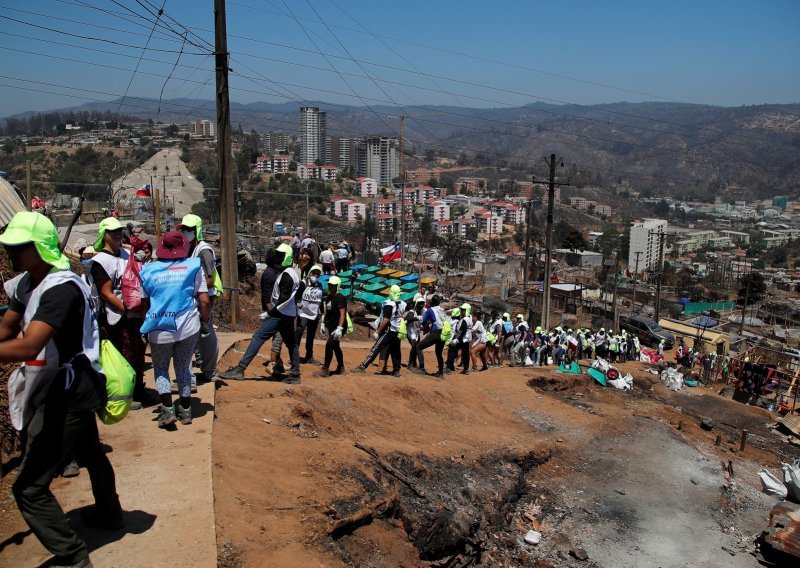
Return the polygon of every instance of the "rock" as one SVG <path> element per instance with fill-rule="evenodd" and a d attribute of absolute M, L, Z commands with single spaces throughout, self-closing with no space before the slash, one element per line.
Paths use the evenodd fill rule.
<path fill-rule="evenodd" d="M 569 554 L 575 558 L 579 560 L 584 561 L 588 559 L 589 557 L 588 553 L 582 548 L 577 547 L 570 549 Z"/>
<path fill-rule="evenodd" d="M 540 532 L 533 530 L 529 530 L 525 535 L 524 539 L 527 544 L 536 545 L 541 541 L 542 535 Z"/>
<path fill-rule="evenodd" d="M 708 418 L 703 418 L 700 423 L 700 425 L 703 430 L 710 431 L 714 428 L 714 423 L 712 419 Z"/>
<path fill-rule="evenodd" d="M 262 421 L 263 422 L 267 424 L 271 424 L 272 423 L 270 419 L 266 418 L 263 418 Z"/>
<path fill-rule="evenodd" d="M 626 492 L 623 490 L 617 489 L 614 491 L 621 495 L 626 495 Z"/>
<path fill-rule="evenodd" d="M 721 549 L 726 552 L 732 556 L 735 556 L 737 552 L 732 549 L 725 546 L 722 546 Z"/>
<path fill-rule="evenodd" d="M 690 478 L 691 483 L 695 485 L 699 485 L 699 483 L 696 479 L 692 478 Z"/>

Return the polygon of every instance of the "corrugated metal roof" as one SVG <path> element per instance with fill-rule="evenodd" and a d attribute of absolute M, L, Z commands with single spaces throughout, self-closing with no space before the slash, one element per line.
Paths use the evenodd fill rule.
<path fill-rule="evenodd" d="M 0 177 L 0 227 L 3 227 L 9 223 L 11 219 L 17 212 L 26 210 L 25 203 L 19 196 L 10 183 L 5 179 Z"/>

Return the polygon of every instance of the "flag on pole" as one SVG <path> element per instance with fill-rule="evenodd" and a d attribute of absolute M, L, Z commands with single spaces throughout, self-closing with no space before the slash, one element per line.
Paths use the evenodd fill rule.
<path fill-rule="evenodd" d="M 393 260 L 397 260 L 401 259 L 402 255 L 402 247 L 400 243 L 396 243 L 383 248 L 380 250 L 382 257 L 382 262 L 388 262 Z"/>
<path fill-rule="evenodd" d="M 136 191 L 136 196 L 146 197 L 150 197 L 151 195 L 151 186 L 148 182 L 148 184 L 144 184 L 141 188 Z"/>

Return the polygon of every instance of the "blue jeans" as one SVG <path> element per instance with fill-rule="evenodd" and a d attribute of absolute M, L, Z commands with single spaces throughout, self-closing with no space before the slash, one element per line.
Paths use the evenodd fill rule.
<path fill-rule="evenodd" d="M 294 322 L 295 318 L 291 317 L 268 317 L 261 325 L 254 334 L 248 347 L 238 366 L 246 369 L 249 364 L 258 353 L 264 343 L 279 333 L 288 350 L 290 357 L 291 367 L 290 376 L 300 376 L 299 357 L 299 351 L 296 339 Z"/>

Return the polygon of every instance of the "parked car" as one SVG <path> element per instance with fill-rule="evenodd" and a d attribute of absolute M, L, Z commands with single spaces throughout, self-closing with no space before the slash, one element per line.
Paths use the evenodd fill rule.
<path fill-rule="evenodd" d="M 627 317 L 625 316 L 620 317 L 620 328 L 638 336 L 642 344 L 652 347 L 657 347 L 662 339 L 664 340 L 665 351 L 671 349 L 675 346 L 675 339 L 672 333 L 662 327 L 653 320 L 642 316 L 635 315 Z"/>

